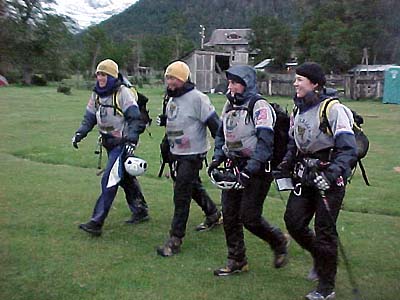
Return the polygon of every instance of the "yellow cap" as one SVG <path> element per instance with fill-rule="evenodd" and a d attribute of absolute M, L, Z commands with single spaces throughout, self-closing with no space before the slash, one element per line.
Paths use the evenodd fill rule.
<path fill-rule="evenodd" d="M 101 61 L 98 65 L 96 70 L 96 74 L 98 72 L 102 72 L 107 74 L 115 78 L 118 78 L 118 66 L 114 61 L 110 59 L 108 59 Z"/>
<path fill-rule="evenodd" d="M 171 76 L 176 78 L 184 82 L 188 81 L 190 74 L 190 70 L 187 64 L 181 61 L 175 61 L 168 66 L 165 72 L 165 76 Z"/>

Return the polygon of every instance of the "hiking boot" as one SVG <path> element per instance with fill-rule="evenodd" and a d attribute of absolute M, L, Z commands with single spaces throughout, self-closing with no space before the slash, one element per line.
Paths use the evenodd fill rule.
<path fill-rule="evenodd" d="M 310 270 L 307 276 L 307 280 L 311 281 L 315 281 L 319 280 L 319 277 L 316 271 L 315 266 L 313 266 Z"/>
<path fill-rule="evenodd" d="M 86 223 L 83 223 L 79 225 L 79 228 L 85 231 L 94 236 L 100 236 L 102 233 L 102 225 L 92 220 Z"/>
<path fill-rule="evenodd" d="M 165 243 L 164 245 L 157 248 L 157 253 L 162 256 L 165 257 L 169 257 L 180 252 L 180 247 L 182 243 L 182 239 L 179 238 L 174 236 L 171 236 Z"/>
<path fill-rule="evenodd" d="M 283 267 L 287 264 L 288 260 L 288 247 L 290 243 L 290 236 L 287 234 L 283 234 L 283 239 L 280 246 L 275 250 L 274 251 L 274 259 L 273 263 L 275 268 L 279 268 Z"/>
<path fill-rule="evenodd" d="M 228 259 L 227 265 L 224 267 L 214 270 L 214 275 L 217 276 L 228 276 L 230 275 L 249 271 L 249 269 L 248 264 L 246 260 L 239 262 L 236 261 L 231 259 Z"/>
<path fill-rule="evenodd" d="M 221 224 L 223 223 L 223 219 L 222 214 L 219 210 L 218 212 L 206 217 L 204 221 L 196 227 L 196 231 L 202 232 L 200 231 L 206 231 L 210 230 L 216 226 Z"/>
<path fill-rule="evenodd" d="M 131 218 L 130 219 L 125 221 L 125 223 L 130 224 L 137 224 L 148 221 L 150 218 L 148 214 L 146 213 L 144 214 L 132 214 Z"/>
<path fill-rule="evenodd" d="M 331 292 L 324 296 L 324 295 L 319 292 L 315 291 L 313 291 L 311 292 L 305 296 L 305 299 L 312 300 L 334 300 L 336 295 L 334 291 Z"/>

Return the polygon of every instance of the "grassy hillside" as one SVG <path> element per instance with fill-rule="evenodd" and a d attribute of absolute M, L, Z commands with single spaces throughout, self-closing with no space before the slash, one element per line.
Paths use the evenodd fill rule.
<path fill-rule="evenodd" d="M 300 299 L 315 286 L 304 279 L 311 265 L 311 258 L 293 241 L 290 246 L 290 264 L 282 270 L 272 268 L 272 254 L 266 245 L 251 235 L 246 233 L 250 272 L 229 278 L 215 278 L 211 271 L 225 263 L 226 247 L 222 228 L 203 233 L 194 232 L 194 227 L 203 220 L 202 212 L 196 205 L 192 205 L 186 237 L 180 254 L 171 258 L 162 258 L 156 255 L 155 249 L 167 236 L 173 210 L 171 181 L 166 178 L 158 178 L 159 158 L 158 146 L 163 134 L 162 128 L 151 126 L 151 136 L 143 133 L 137 154 L 147 160 L 150 166 L 147 174 L 139 179 L 150 207 L 151 221 L 133 227 L 122 222 L 130 217 L 122 191 L 117 197 L 106 221 L 102 238 L 93 238 L 78 230 L 78 224 L 88 220 L 99 192 L 100 177 L 96 176 L 97 157 L 94 153 L 97 135 L 95 131 L 82 142 L 78 151 L 72 148 L 70 140 L 82 117 L 90 91 L 73 90 L 71 96 L 56 93 L 56 87 L 25 88 L 7 87 L 0 90 L 0 299 L 30 300 L 65 299 L 203 299 Z M 377 101 L 353 101 L 345 103 L 365 117 L 365 129 L 371 141 L 371 148 L 365 163 L 372 187 L 365 186 L 358 172 L 353 179 L 346 196 L 343 210 L 338 221 L 339 232 L 364 299 L 398 299 L 400 270 L 400 217 L 399 192 L 400 106 L 384 105 Z M 284 228 L 283 215 L 287 194 L 282 195 L 283 201 L 273 188 L 265 203 L 264 214 L 272 223 Z M 340 262 L 337 279 L 337 299 L 353 299 L 344 263 Z M 150 112 L 154 120 L 161 108 L 162 89 L 142 89 L 150 99 Z M 219 191 L 212 186 L 203 169 L 202 174 L 205 184 L 215 201 L 219 203 Z M 213 102 L 220 112 L 224 101 L 223 97 L 211 95 Z M 283 105 L 292 103 L 288 98 L 271 99 Z"/>

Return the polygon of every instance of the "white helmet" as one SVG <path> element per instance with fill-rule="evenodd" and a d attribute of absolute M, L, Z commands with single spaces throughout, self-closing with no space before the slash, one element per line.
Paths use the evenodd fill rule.
<path fill-rule="evenodd" d="M 124 165 L 125 169 L 128 174 L 132 176 L 140 176 L 144 174 L 147 169 L 147 162 L 144 160 L 140 158 L 134 156 L 130 156 L 125 160 Z"/>
<path fill-rule="evenodd" d="M 224 190 L 237 189 L 243 189 L 244 187 L 239 183 L 238 178 L 239 173 L 237 169 L 235 168 L 217 168 L 213 170 L 212 171 L 210 175 L 211 181 L 211 182 L 215 185 L 220 189 Z"/>

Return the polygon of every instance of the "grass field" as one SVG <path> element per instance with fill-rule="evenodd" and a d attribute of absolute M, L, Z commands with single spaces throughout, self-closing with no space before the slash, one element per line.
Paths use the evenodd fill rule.
<path fill-rule="evenodd" d="M 17 299 L 35 300 L 54 299 L 147 299 L 300 299 L 315 286 L 304 279 L 311 265 L 310 256 L 293 242 L 290 246 L 290 263 L 285 269 L 275 270 L 272 266 L 272 253 L 263 242 L 246 233 L 246 242 L 251 272 L 228 278 L 214 278 L 212 269 L 224 265 L 226 258 L 226 248 L 222 227 L 206 233 L 195 233 L 194 228 L 203 218 L 202 212 L 196 205 L 192 206 L 186 237 L 180 254 L 170 258 L 162 258 L 156 255 L 155 248 L 163 242 L 167 236 L 173 210 L 172 199 L 172 183 L 166 178 L 157 178 L 159 163 L 159 143 L 164 131 L 155 125 L 150 128 L 151 136 L 143 133 L 137 154 L 150 163 L 148 173 L 140 179 L 150 210 L 151 222 L 132 226 L 122 222 L 130 216 L 122 191 L 118 195 L 104 227 L 104 234 L 99 238 L 93 238 L 77 229 L 79 223 L 88 221 L 100 189 L 99 185 L 100 177 L 96 176 L 97 157 L 93 152 L 96 146 L 97 130 L 80 144 L 79 150 L 72 149 L 70 140 L 81 120 L 90 91 L 74 90 L 71 96 L 56 93 L 56 87 L 7 87 L 0 90 L 0 300 Z M 348 188 L 343 210 L 338 221 L 338 229 L 357 281 L 364 299 L 400 299 L 400 255 L 400 106 L 384 105 L 377 101 L 344 101 L 347 105 L 365 117 L 365 129 L 371 141 L 370 151 L 364 162 L 372 186 L 366 187 L 358 170 Z M 283 215 L 287 194 L 281 199 L 273 188 L 265 203 L 264 214 L 272 223 L 284 228 Z M 337 299 L 353 299 L 351 289 L 344 264 L 340 262 L 337 278 Z M 150 98 L 149 107 L 153 120 L 161 111 L 162 88 L 142 89 Z M 202 174 L 206 186 L 218 204 L 220 192 L 212 186 L 203 169 Z M 222 107 L 223 97 L 213 95 L 212 99 L 219 112 Z M 271 98 L 276 102 L 291 107 L 291 100 L 287 98 Z"/>

